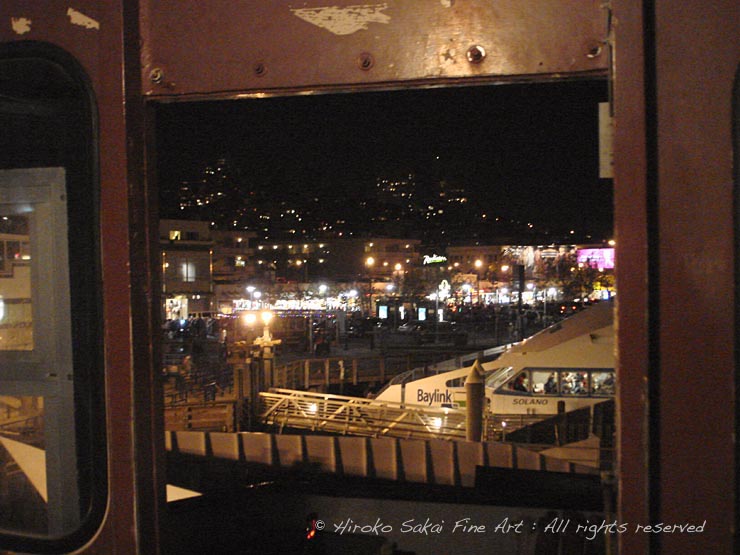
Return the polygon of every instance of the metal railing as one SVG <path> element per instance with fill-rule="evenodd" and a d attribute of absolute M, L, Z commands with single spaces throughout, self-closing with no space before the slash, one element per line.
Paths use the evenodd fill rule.
<path fill-rule="evenodd" d="M 219 402 L 185 405 L 165 408 L 165 429 L 169 431 L 188 430 L 230 432 L 236 431 L 237 406 L 234 401 Z"/>
<path fill-rule="evenodd" d="M 423 365 L 413 367 L 412 364 L 420 364 L 416 358 L 421 353 L 400 355 L 388 355 L 376 357 L 357 357 L 335 356 L 320 358 L 306 358 L 276 365 L 275 384 L 279 388 L 294 389 L 328 388 L 335 385 L 384 384 L 388 376 L 393 377 L 381 390 L 385 389 L 389 384 L 403 383 L 434 374 L 440 373 L 471 365 L 476 360 L 486 361 L 492 360 L 502 353 L 508 345 L 456 356 L 448 359 L 425 361 Z"/>
<path fill-rule="evenodd" d="M 465 439 L 465 413 L 459 410 L 447 409 L 427 409 L 405 406 L 399 403 L 379 402 L 368 399 L 318 393 L 277 389 L 260 393 L 260 418 L 264 424 L 285 428 L 298 428 L 337 433 L 376 437 Z"/>
<path fill-rule="evenodd" d="M 374 437 L 397 437 L 402 438 L 464 440 L 466 436 L 466 414 L 464 410 L 413 406 L 398 403 L 320 393 L 279 389 L 260 393 L 260 405 L 259 418 L 263 424 L 278 427 L 281 431 L 285 428 L 307 429 L 316 432 L 325 432 Z M 485 435 L 484 440 L 502 439 L 506 430 L 514 430 L 540 420 L 544 416 L 532 415 L 488 415 L 484 424 Z"/>

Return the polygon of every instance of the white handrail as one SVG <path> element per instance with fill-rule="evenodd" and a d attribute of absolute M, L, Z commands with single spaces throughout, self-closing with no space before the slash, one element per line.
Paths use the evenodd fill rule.
<path fill-rule="evenodd" d="M 382 401 L 322 393 L 279 389 L 260 393 L 260 419 L 265 424 L 293 428 L 299 428 L 354 435 L 377 437 L 385 436 L 411 438 L 436 438 L 452 440 L 464 440 L 466 433 L 466 414 L 464 410 L 445 408 L 414 406 L 396 402 Z M 542 419 L 542 415 L 499 416 L 487 415 L 489 440 L 501 436 L 504 426 L 508 432 Z"/>

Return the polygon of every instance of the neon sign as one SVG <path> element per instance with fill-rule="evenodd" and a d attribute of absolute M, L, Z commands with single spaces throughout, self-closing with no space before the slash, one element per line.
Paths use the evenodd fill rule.
<path fill-rule="evenodd" d="M 447 262 L 447 257 L 440 255 L 434 254 L 430 256 L 428 255 L 424 255 L 423 260 L 423 265 L 444 263 Z"/>
<path fill-rule="evenodd" d="M 594 248 L 592 249 L 578 249 L 577 254 L 577 261 L 593 268 L 604 269 L 614 269 L 614 248 Z"/>

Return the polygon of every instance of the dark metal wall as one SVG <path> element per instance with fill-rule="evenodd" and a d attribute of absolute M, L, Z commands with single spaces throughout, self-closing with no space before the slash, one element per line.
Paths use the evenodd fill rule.
<path fill-rule="evenodd" d="M 620 519 L 631 523 L 707 524 L 703 533 L 624 534 L 620 538 L 622 553 L 732 553 L 737 518 L 734 506 L 737 490 L 734 452 L 735 412 L 734 321 L 733 231 L 732 86 L 740 58 L 740 5 L 733 1 L 682 3 L 680 11 L 669 1 L 639 3 L 618 0 L 613 3 L 615 23 L 615 220 L 618 249 L 618 353 L 621 385 L 619 395 L 619 439 Z"/>
<path fill-rule="evenodd" d="M 398 87 L 409 81 L 437 85 L 445 81 L 486 76 L 520 79 L 538 75 L 559 76 L 607 71 L 608 59 L 603 44 L 606 37 L 607 13 L 599 0 L 544 2 L 529 0 L 449 0 L 422 2 L 397 0 L 360 4 L 352 0 L 299 4 L 285 0 L 249 2 L 180 0 L 142 2 L 144 93 L 155 97 L 221 93 L 262 92 L 277 89 L 315 89 L 372 84 Z"/>
<path fill-rule="evenodd" d="M 734 327 L 733 257 L 732 104 L 731 98 L 734 76 L 740 60 L 740 2 L 713 2 L 711 6 L 693 2 L 677 12 L 672 1 L 655 1 L 655 72 L 657 168 L 657 193 L 654 205 L 658 213 L 650 259 L 658 261 L 657 279 L 658 313 L 654 318 L 658 328 L 657 362 L 651 369 L 652 380 L 658 379 L 658 420 L 649 424 L 659 432 L 659 446 L 655 458 L 658 464 L 659 494 L 652 512 L 666 522 L 706 520 L 709 527 L 702 538 L 696 539 L 696 552 L 732 553 L 730 538 L 735 525 L 733 513 L 737 487 L 732 443 L 735 437 L 733 351 L 736 334 Z M 690 548 L 692 538 L 669 536 L 660 539 L 661 551 L 669 553 Z"/>
<path fill-rule="evenodd" d="M 108 442 L 108 509 L 102 529 L 85 551 L 92 553 L 145 553 L 157 551 L 157 525 L 156 504 L 164 495 L 164 481 L 156 483 L 157 451 L 164 451 L 160 441 L 153 441 L 152 425 L 156 426 L 152 392 L 155 385 L 151 362 L 151 334 L 141 326 L 142 316 L 150 309 L 145 296 L 151 274 L 148 267 L 142 265 L 141 245 L 147 243 L 145 225 L 136 219 L 144 204 L 142 116 L 136 113 L 137 101 L 141 105 L 138 38 L 138 2 L 125 0 L 80 0 L 76 2 L 7 0 L 0 3 L 0 42 L 43 41 L 61 47 L 78 60 L 89 79 L 95 95 L 99 132 L 100 230 L 104 324 L 106 423 Z M 128 39 L 129 50 L 128 65 L 124 63 L 124 36 Z M 131 68 L 137 72 L 132 82 Z"/>

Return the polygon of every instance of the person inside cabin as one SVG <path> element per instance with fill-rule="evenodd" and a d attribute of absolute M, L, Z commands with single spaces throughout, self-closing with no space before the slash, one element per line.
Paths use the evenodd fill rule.
<path fill-rule="evenodd" d="M 526 392 L 528 391 L 525 383 L 526 377 L 525 373 L 523 371 L 516 379 L 512 385 L 512 389 L 516 391 Z"/>
<path fill-rule="evenodd" d="M 615 383 L 614 378 L 614 374 L 610 372 L 607 377 L 602 383 L 600 392 L 604 394 L 614 394 L 614 387 Z"/>
<path fill-rule="evenodd" d="M 554 371 L 550 375 L 544 386 L 544 392 L 547 394 L 552 394 L 557 393 L 557 382 Z"/>
<path fill-rule="evenodd" d="M 584 374 L 574 373 L 572 393 L 577 394 L 583 394 L 587 393 L 586 388 L 586 382 Z"/>
<path fill-rule="evenodd" d="M 565 373 L 562 378 L 562 394 L 571 394 L 575 392 L 573 390 L 574 386 L 574 373 Z"/>

